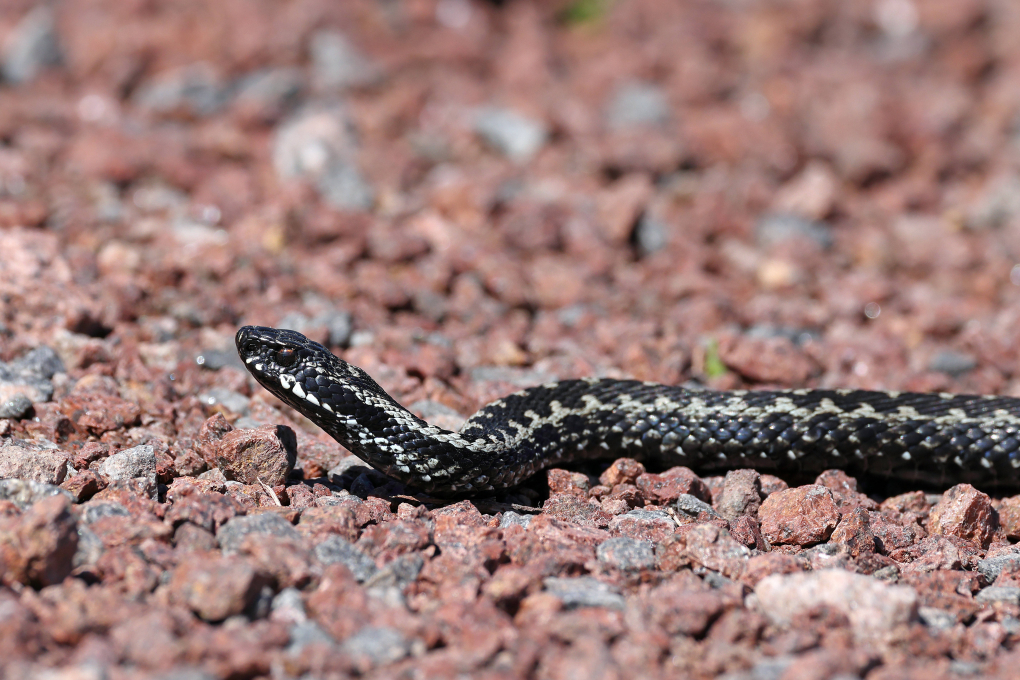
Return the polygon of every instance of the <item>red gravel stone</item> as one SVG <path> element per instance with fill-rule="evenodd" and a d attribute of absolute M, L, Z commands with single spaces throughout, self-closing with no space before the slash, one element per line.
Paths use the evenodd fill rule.
<path fill-rule="evenodd" d="M 763 536 L 772 544 L 786 544 L 806 546 L 826 541 L 838 523 L 840 516 L 830 490 L 818 485 L 807 485 L 773 493 L 764 500 L 758 512 Z"/>
<path fill-rule="evenodd" d="M 588 496 L 589 488 L 590 484 L 587 476 L 583 474 L 555 468 L 546 471 L 549 488 L 551 494 L 561 493 L 570 494 L 584 498 Z"/>
<path fill-rule="evenodd" d="M 1014 496 L 1002 499 L 997 509 L 1000 525 L 1006 537 L 1012 540 L 1020 539 L 1020 496 Z"/>
<path fill-rule="evenodd" d="M 622 536 L 656 542 L 661 541 L 676 531 L 677 526 L 675 521 L 664 512 L 637 509 L 633 511 L 625 512 L 612 517 L 608 523 L 608 531 L 615 536 Z"/>
<path fill-rule="evenodd" d="M 637 478 L 645 473 L 645 468 L 641 463 L 629 458 L 621 458 L 616 460 L 600 475 L 599 480 L 601 484 L 610 487 L 614 487 L 620 484 L 634 484 Z"/>
<path fill-rule="evenodd" d="M 21 515 L 0 517 L 0 579 L 6 583 L 16 582 L 37 587 L 57 584 L 71 573 L 72 562 L 78 543 L 77 527 L 67 499 L 59 495 L 38 501 Z"/>
<path fill-rule="evenodd" d="M 928 526 L 929 532 L 934 535 L 951 536 L 974 540 L 986 547 L 998 527 L 998 516 L 991 503 L 989 496 L 975 489 L 970 484 L 960 484 L 946 491 L 941 501 L 931 510 Z"/>
<path fill-rule="evenodd" d="M 753 470 L 735 470 L 727 473 L 720 492 L 713 502 L 715 509 L 725 518 L 731 520 L 743 515 L 756 516 L 761 503 L 761 491 L 760 474 Z"/>
<path fill-rule="evenodd" d="M 64 479 L 67 469 L 68 455 L 59 449 L 46 448 L 33 442 L 4 439 L 0 444 L 0 480 L 6 478 L 29 480 L 55 485 L 60 484 Z"/>
<path fill-rule="evenodd" d="M 647 502 L 657 504 L 667 504 L 675 501 L 682 494 L 690 494 L 706 502 L 711 503 L 711 495 L 707 487 L 695 473 L 686 467 L 675 467 L 661 474 L 644 473 L 638 476 L 635 482 L 638 489 Z"/>
<path fill-rule="evenodd" d="M 683 534 L 685 547 L 683 551 L 693 564 L 718 572 L 731 579 L 738 579 L 744 573 L 750 553 L 747 547 L 738 542 L 725 530 L 711 524 L 698 524 Z"/>
<path fill-rule="evenodd" d="M 86 469 L 81 471 L 75 476 L 66 478 L 61 484 L 61 488 L 71 493 L 74 501 L 78 503 L 84 502 L 106 487 L 107 483 L 103 478 L 94 471 Z"/>
<path fill-rule="evenodd" d="M 602 528 L 609 526 L 612 517 L 603 511 L 599 505 L 588 501 L 573 493 L 553 493 L 543 505 L 543 514 L 562 520 L 583 526 L 590 526 Z"/>
<path fill-rule="evenodd" d="M 857 557 L 863 554 L 872 553 L 875 549 L 875 537 L 871 530 L 869 512 L 862 507 L 858 507 L 843 516 L 829 538 L 830 543 L 845 544 L 851 557 Z"/>
<path fill-rule="evenodd" d="M 81 431 L 91 435 L 98 436 L 108 432 L 138 424 L 141 412 L 137 405 L 113 395 L 88 391 L 66 397 L 59 405 L 62 411 L 76 426 Z"/>
<path fill-rule="evenodd" d="M 239 557 L 219 557 L 212 555 L 197 555 L 181 564 L 172 572 L 167 592 L 172 601 L 187 607 L 202 619 L 209 621 L 219 621 L 243 612 L 252 604 L 263 586 L 269 582 L 266 574 L 258 570 L 250 559 Z"/>
<path fill-rule="evenodd" d="M 265 426 L 249 430 L 234 430 L 225 434 L 215 448 L 214 461 L 228 479 L 239 481 L 246 484 L 263 483 L 271 487 L 284 483 L 296 460 L 296 440 L 293 430 L 285 426 Z"/>

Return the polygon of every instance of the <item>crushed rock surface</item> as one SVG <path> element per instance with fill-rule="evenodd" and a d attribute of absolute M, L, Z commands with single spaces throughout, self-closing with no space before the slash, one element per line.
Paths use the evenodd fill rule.
<path fill-rule="evenodd" d="M 959 483 L 933 489 L 852 477 L 836 469 L 807 480 L 736 469 L 723 474 L 616 459 L 545 471 L 521 487 L 492 498 L 440 504 L 377 473 L 255 384 L 236 357 L 232 336 L 243 323 L 296 328 L 366 370 L 402 404 L 451 430 L 486 402 L 545 381 L 598 375 L 728 388 L 837 387 L 1020 395 L 1020 40 L 1020 10 L 999 0 L 716 3 L 681 1 L 292 0 L 287 3 L 73 0 L 45 5 L 18 0 L 0 5 L 0 674 L 6 678 L 728 678 L 1012 678 L 1020 655 L 1020 497 Z"/>

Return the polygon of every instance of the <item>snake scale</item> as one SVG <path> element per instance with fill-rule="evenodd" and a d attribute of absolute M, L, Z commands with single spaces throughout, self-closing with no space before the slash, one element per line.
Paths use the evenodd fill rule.
<path fill-rule="evenodd" d="M 632 380 L 598 379 L 567 380 L 528 388 L 482 407 L 456 433 L 430 425 L 398 404 L 368 374 L 295 331 L 245 325 L 236 335 L 236 347 L 248 370 L 262 386 L 315 423 L 355 455 L 387 475 L 432 495 L 480 495 L 517 485 L 540 469 L 582 459 L 629 456 L 665 466 L 682 465 L 704 471 L 749 468 L 782 474 L 813 473 L 835 468 L 940 485 L 968 482 L 989 487 L 1020 487 L 1020 398 L 854 390 L 705 391 Z"/>

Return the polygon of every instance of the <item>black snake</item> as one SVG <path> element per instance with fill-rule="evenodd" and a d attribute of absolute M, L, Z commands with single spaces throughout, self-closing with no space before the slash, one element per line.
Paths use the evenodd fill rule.
<path fill-rule="evenodd" d="M 399 405 L 368 374 L 295 331 L 245 325 L 234 339 L 242 361 L 260 384 L 315 423 L 354 454 L 382 472 L 406 484 L 435 495 L 480 494 L 514 486 L 541 469 L 579 459 L 628 456 L 664 464 L 714 470 L 747 467 L 782 473 L 811 473 L 833 468 L 845 468 L 877 475 L 944 485 L 962 482 L 1001 487 L 1020 487 L 1020 398 L 855 390 L 705 391 L 631 380 L 599 379 L 567 380 L 529 388 L 489 404 L 470 417 L 457 433 L 431 426 Z"/>

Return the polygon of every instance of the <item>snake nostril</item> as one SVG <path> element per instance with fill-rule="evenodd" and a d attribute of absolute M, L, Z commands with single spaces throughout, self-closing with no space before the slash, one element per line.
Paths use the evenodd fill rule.
<path fill-rule="evenodd" d="M 242 352 L 246 355 L 251 356 L 257 354 L 260 348 L 259 343 L 253 340 L 249 340 L 243 344 L 242 348 Z"/>

